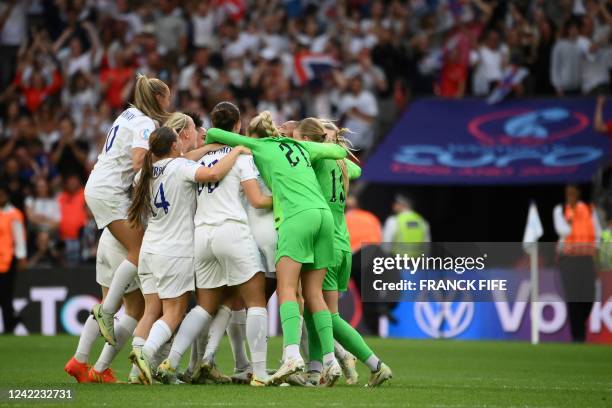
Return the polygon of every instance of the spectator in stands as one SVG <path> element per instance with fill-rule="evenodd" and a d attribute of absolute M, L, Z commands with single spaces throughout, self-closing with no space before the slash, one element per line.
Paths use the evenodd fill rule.
<path fill-rule="evenodd" d="M 9 200 L 9 191 L 6 185 L 0 180 L 0 306 L 2 309 L 2 315 L 4 327 L 3 333 L 12 333 L 19 321 L 15 314 L 13 303 L 15 283 L 15 276 L 18 269 L 23 269 L 26 265 L 26 244 L 24 222 L 22 212 L 13 206 Z"/>
<path fill-rule="evenodd" d="M 413 208 L 413 204 L 411 200 L 405 196 L 398 194 L 395 197 L 392 207 L 393 214 L 387 218 L 384 224 L 383 231 L 383 236 L 384 248 L 387 253 L 400 254 L 408 254 L 411 256 L 417 256 L 423 253 L 424 245 L 411 245 L 431 242 L 430 228 L 428 222 L 418 213 Z"/>
<path fill-rule="evenodd" d="M 17 159 L 13 157 L 8 157 L 3 164 L 3 170 L 0 174 L 0 182 L 4 183 L 9 195 L 9 201 L 22 212 L 24 208 L 24 194 L 26 190 L 27 182 L 21 179 L 19 173 L 19 163 Z"/>
<path fill-rule="evenodd" d="M 501 80 L 504 67 L 509 63 L 509 51 L 507 45 L 500 42 L 500 35 L 496 30 L 491 30 L 485 34 L 484 40 L 481 46 L 472 51 L 470 58 L 471 63 L 474 67 L 473 82 L 473 93 L 477 96 L 483 96 L 488 95 L 497 82 Z"/>
<path fill-rule="evenodd" d="M 54 53 L 61 63 L 63 72 L 65 77 L 69 77 L 80 71 L 87 74 L 91 73 L 99 66 L 101 58 L 101 46 L 100 41 L 96 27 L 89 21 L 81 21 L 76 26 L 68 25 L 60 37 L 55 42 L 52 48 Z M 90 50 L 85 49 L 82 38 L 78 35 L 81 31 L 85 32 L 91 46 Z"/>
<path fill-rule="evenodd" d="M 459 49 L 454 48 L 449 50 L 445 58 L 439 81 L 437 84 L 436 94 L 442 97 L 451 98 L 461 98 L 465 96 L 468 71 L 468 66 L 461 61 Z"/>
<path fill-rule="evenodd" d="M 594 26 L 594 21 L 597 17 L 598 9 L 595 16 L 586 16 L 582 17 L 581 35 L 578 42 L 582 55 L 582 93 L 592 95 L 601 95 L 609 93 L 610 89 L 610 69 L 612 66 L 612 35 L 611 26 L 612 20 L 601 23 L 596 30 Z M 595 4 L 592 1 L 590 5 Z"/>
<path fill-rule="evenodd" d="M 159 0 L 159 12 L 156 13 L 155 22 L 155 31 L 158 43 L 159 43 L 162 55 L 169 53 L 178 54 L 184 52 L 187 48 L 187 25 L 182 15 L 181 10 L 177 8 L 177 4 L 176 0 Z"/>
<path fill-rule="evenodd" d="M 36 251 L 29 261 L 29 265 L 35 265 L 47 255 L 52 248 L 54 239 L 60 220 L 60 211 L 57 198 L 53 196 L 52 192 L 48 183 L 44 178 L 38 178 L 35 184 L 35 190 L 34 195 L 26 198 L 25 202 L 26 212 L 30 234 L 34 235 Z"/>
<path fill-rule="evenodd" d="M 75 123 L 69 116 L 65 116 L 60 119 L 58 127 L 60 136 L 58 141 L 53 144 L 51 154 L 51 161 L 57 168 L 60 174 L 64 177 L 70 174 L 77 174 L 81 177 L 81 181 L 85 179 L 85 166 L 87 158 L 88 148 L 88 143 L 83 140 L 77 139 L 75 133 Z"/>
<path fill-rule="evenodd" d="M 374 96 L 370 91 L 363 89 L 363 83 L 361 77 L 356 75 L 348 79 L 347 89 L 341 98 L 339 106 L 339 110 L 344 119 L 344 127 L 348 128 L 353 132 L 347 135 L 354 148 L 358 150 L 365 150 L 371 148 L 374 141 L 374 121 L 378 112 L 377 102 Z"/>
<path fill-rule="evenodd" d="M 101 70 L 100 77 L 101 85 L 101 91 L 104 95 L 105 101 L 112 109 L 121 109 L 129 98 L 131 90 L 131 81 L 134 76 L 134 69 L 129 60 L 132 57 L 130 51 L 120 50 L 116 50 L 113 55 L 113 65 Z"/>
<path fill-rule="evenodd" d="M 83 188 L 80 175 L 67 175 L 64 179 L 64 190 L 59 194 L 57 199 L 60 211 L 59 231 L 59 235 L 64 247 L 65 261 L 70 265 L 74 265 L 79 261 L 80 255 L 80 248 L 79 239 L 81 229 L 85 226 L 87 219 Z"/>
<path fill-rule="evenodd" d="M 559 238 L 558 248 L 560 276 L 565 295 L 567 306 L 572 340 L 576 342 L 584 342 L 586 337 L 586 325 L 595 296 L 595 286 L 596 274 L 594 260 L 601 235 L 601 229 L 596 212 L 591 206 L 580 200 L 581 191 L 577 185 L 568 185 L 565 189 L 565 203 L 557 205 L 553 211 L 554 228 Z"/>
<path fill-rule="evenodd" d="M 0 2 L 0 89 L 4 90 L 11 81 L 15 72 L 15 62 L 17 58 L 19 48 L 26 39 L 27 35 L 27 14 L 28 2 L 14 0 Z"/>
<path fill-rule="evenodd" d="M 582 85 L 582 53 L 579 43 L 579 25 L 574 21 L 570 21 L 565 24 L 562 37 L 557 40 L 553 48 L 551 59 L 551 81 L 558 95 L 561 96 L 575 95 L 580 92 Z"/>
<path fill-rule="evenodd" d="M 97 91 L 94 87 L 95 83 L 91 75 L 79 70 L 70 77 L 62 95 L 62 102 L 69 112 L 78 129 L 82 129 L 84 124 L 83 122 L 85 119 L 89 127 L 89 116 L 85 117 L 85 112 L 95 110 L 98 100 L 98 95 Z"/>

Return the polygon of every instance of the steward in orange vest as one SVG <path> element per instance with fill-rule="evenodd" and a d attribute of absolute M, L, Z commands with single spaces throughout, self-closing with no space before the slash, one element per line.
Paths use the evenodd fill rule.
<path fill-rule="evenodd" d="M 26 257 L 26 245 L 23 213 L 9 203 L 8 189 L 4 186 L 0 184 L 0 306 L 2 310 L 4 333 L 9 333 L 13 331 L 18 321 L 14 313 L 13 303 L 16 269 L 25 267 Z"/>
<path fill-rule="evenodd" d="M 597 246 L 601 232 L 597 216 L 593 208 L 580 200 L 580 189 L 574 185 L 567 185 L 565 192 L 565 203 L 556 206 L 553 213 L 555 230 L 559 236 L 558 252 L 559 256 L 559 274 L 563 289 L 564 299 L 567 305 L 569 322 L 573 341 L 582 342 L 586 340 L 587 327 L 586 327 L 595 296 L 595 283 L 596 279 L 595 258 L 597 251 Z"/>

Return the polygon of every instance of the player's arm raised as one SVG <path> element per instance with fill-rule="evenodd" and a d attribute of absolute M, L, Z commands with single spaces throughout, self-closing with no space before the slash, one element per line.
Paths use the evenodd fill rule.
<path fill-rule="evenodd" d="M 231 132 L 216 128 L 212 128 L 207 131 L 206 145 L 210 144 L 215 142 L 227 145 L 232 147 L 241 145 L 246 147 L 250 149 L 255 149 L 259 145 L 259 141 L 256 139 L 244 136 Z"/>
<path fill-rule="evenodd" d="M 243 146 L 237 146 L 225 157 L 212 167 L 201 166 L 196 172 L 195 177 L 195 181 L 200 183 L 207 182 L 216 182 L 222 180 L 229 171 L 230 171 L 240 154 L 251 154 L 251 151 L 247 148 Z"/>
<path fill-rule="evenodd" d="M 330 159 L 339 160 L 343 159 L 347 157 L 347 153 L 346 149 L 338 145 L 329 143 L 323 143 L 304 141 L 297 142 L 308 151 L 311 160 L 315 161 L 323 159 Z"/>

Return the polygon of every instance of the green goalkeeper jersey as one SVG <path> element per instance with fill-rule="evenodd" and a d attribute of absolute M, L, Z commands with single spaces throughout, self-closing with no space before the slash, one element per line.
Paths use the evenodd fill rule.
<path fill-rule="evenodd" d="M 341 166 L 334 160 L 321 160 L 313 163 L 313 168 L 322 191 L 332 213 L 334 221 L 334 250 L 351 251 L 350 244 L 350 239 L 346 223 L 344 209 L 345 211 L 346 194 L 344 187 Z M 350 160 L 344 159 L 347 169 L 349 180 L 353 180 L 361 176 L 361 168 Z"/>
<path fill-rule="evenodd" d="M 265 183 L 271 189 L 273 197 L 273 208 L 275 223 L 277 229 L 283 220 L 302 211 L 310 209 L 329 209 L 328 204 L 324 197 L 312 167 L 313 163 L 327 159 L 342 159 L 346 157 L 347 151 L 339 145 L 299 141 L 285 137 L 251 138 L 216 128 L 208 129 L 206 140 L 207 144 L 216 142 L 231 146 L 241 145 L 247 147 L 252 151 L 254 160 Z"/>

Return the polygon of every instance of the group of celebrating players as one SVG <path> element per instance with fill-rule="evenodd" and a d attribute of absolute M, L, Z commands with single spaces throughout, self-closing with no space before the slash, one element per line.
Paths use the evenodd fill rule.
<path fill-rule="evenodd" d="M 245 383 L 254 386 L 282 385 L 333 386 L 344 372 L 348 385 L 357 383 L 356 358 L 368 366 L 372 373 L 366 386 L 376 387 L 391 378 L 391 370 L 377 357 L 354 328 L 340 317 L 338 310 L 339 293 L 347 290 L 351 267 L 351 253 L 343 208 L 350 180 L 360 176 L 361 168 L 346 158 L 348 151 L 343 135 L 346 131 L 329 121 L 312 118 L 288 122 L 276 128 L 268 111 L 252 119 L 242 137 L 239 108 L 229 102 L 218 103 L 211 112 L 212 128 L 205 132 L 197 115 L 168 111 L 171 91 L 162 80 L 138 76 L 133 104 L 115 120 L 85 188 L 86 202 L 102 232 L 97 253 L 96 278 L 102 289 L 103 302 L 95 306 L 85 324 L 75 353 L 64 369 L 79 382 L 116 382 L 110 363 L 132 336 L 131 371 L 127 382 L 136 384 L 175 383 Z M 275 290 L 278 296 L 283 337 L 283 354 L 281 367 L 274 371 L 267 370 L 267 303 Z M 232 377 L 222 374 L 215 365 L 215 354 L 223 335 L 227 331 L 236 363 Z M 94 366 L 87 365 L 91 348 L 100 334 L 107 342 Z M 189 368 L 179 373 L 180 360 L 191 345 Z M 187 312 L 194 291 L 197 305 Z M 123 301 L 124 313 L 114 320 Z M 248 359 L 245 342 L 251 351 Z"/>

